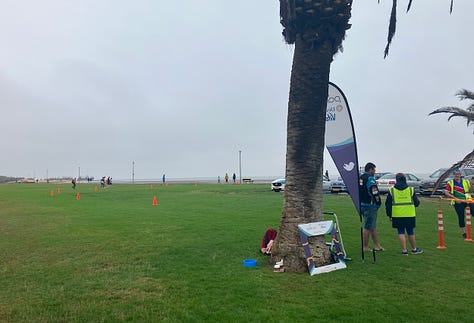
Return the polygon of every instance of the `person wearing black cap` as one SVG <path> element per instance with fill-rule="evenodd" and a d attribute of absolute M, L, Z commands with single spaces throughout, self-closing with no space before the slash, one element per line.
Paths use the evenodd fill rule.
<path fill-rule="evenodd" d="M 400 245 L 402 249 L 401 255 L 408 255 L 408 252 L 406 244 L 405 231 L 408 236 L 408 239 L 411 246 L 411 254 L 418 254 L 423 253 L 422 249 L 417 247 L 414 231 L 416 224 L 416 212 L 415 208 L 420 204 L 420 202 L 414 192 L 414 188 L 407 185 L 406 176 L 402 173 L 397 173 L 395 186 L 389 189 L 389 193 L 386 200 L 385 205 L 387 216 L 392 220 L 392 227 L 397 229 Z"/>
<path fill-rule="evenodd" d="M 453 179 L 448 181 L 445 190 L 445 195 L 449 198 L 451 198 L 451 205 L 453 205 L 455 210 L 458 217 L 458 221 L 461 231 L 463 238 L 467 238 L 466 234 L 465 221 L 464 213 L 467 206 L 471 206 L 470 207 L 472 211 L 474 207 L 474 203 L 468 203 L 462 201 L 468 200 L 472 200 L 470 193 L 470 181 L 462 178 L 461 176 L 461 172 L 459 168 L 455 168 L 453 171 Z"/>

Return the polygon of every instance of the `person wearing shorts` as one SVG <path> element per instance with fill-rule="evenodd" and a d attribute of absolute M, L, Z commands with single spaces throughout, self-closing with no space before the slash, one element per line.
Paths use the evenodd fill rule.
<path fill-rule="evenodd" d="M 386 213 L 392 222 L 392 227 L 397 229 L 399 242 L 402 250 L 401 255 L 408 255 L 405 233 L 408 237 L 409 242 L 411 246 L 411 254 L 419 254 L 424 253 L 422 249 L 417 247 L 414 229 L 416 225 L 416 212 L 415 208 L 421 203 L 414 192 L 414 188 L 407 185 L 406 176 L 402 173 L 396 173 L 396 182 L 394 187 L 390 187 L 385 204 Z"/>
<path fill-rule="evenodd" d="M 372 237 L 375 251 L 383 251 L 384 249 L 379 243 L 376 229 L 377 213 L 381 203 L 380 195 L 379 194 L 377 184 L 374 177 L 376 165 L 370 162 L 365 165 L 365 172 L 361 176 L 359 180 L 359 189 L 361 205 L 361 214 L 364 219 L 364 227 L 362 235 L 363 237 L 363 251 L 371 251 L 369 244 L 369 238 Z"/>

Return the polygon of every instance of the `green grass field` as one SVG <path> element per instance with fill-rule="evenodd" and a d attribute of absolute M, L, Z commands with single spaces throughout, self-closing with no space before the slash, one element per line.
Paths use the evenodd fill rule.
<path fill-rule="evenodd" d="M 386 251 L 378 253 L 375 265 L 368 253 L 365 262 L 361 262 L 359 218 L 348 195 L 324 195 L 325 210 L 338 214 L 345 247 L 352 260 L 346 269 L 320 275 L 275 273 L 265 265 L 268 258 L 259 252 L 261 238 L 268 227 L 278 228 L 284 195 L 271 192 L 268 185 L 183 185 L 157 186 L 153 189 L 148 185 L 118 185 L 94 192 L 95 185 L 78 185 L 81 196 L 79 202 L 69 185 L 37 184 L 0 185 L 0 322 L 109 322 L 124 321 L 147 322 L 161 321 L 182 322 L 299 322 L 308 321 L 331 322 L 470 322 L 474 320 L 473 297 L 474 243 L 462 241 L 454 211 L 447 203 L 423 198 L 419 207 L 416 233 L 419 246 L 425 250 L 424 254 L 401 257 L 396 233 L 382 209 L 379 213 L 378 229 L 380 240 Z M 445 250 L 438 250 L 437 211 L 441 206 L 445 216 Z M 242 267 L 242 261 L 247 258 L 258 259 L 257 268 Z M 151 205 L 155 194 L 158 200 L 158 206 Z"/>

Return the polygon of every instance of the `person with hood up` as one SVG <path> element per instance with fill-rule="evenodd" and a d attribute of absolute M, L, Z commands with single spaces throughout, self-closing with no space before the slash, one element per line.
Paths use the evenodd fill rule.
<path fill-rule="evenodd" d="M 414 229 L 416 225 L 416 212 L 415 208 L 421 203 L 415 194 L 413 187 L 408 187 L 405 175 L 402 173 L 396 173 L 396 184 L 389 189 L 388 195 L 385 203 L 386 213 L 392 222 L 392 227 L 397 229 L 399 242 L 402 249 L 401 255 L 408 255 L 405 235 L 405 231 L 408 236 L 408 239 L 411 246 L 411 254 L 419 254 L 424 253 L 422 249 L 417 247 Z"/>

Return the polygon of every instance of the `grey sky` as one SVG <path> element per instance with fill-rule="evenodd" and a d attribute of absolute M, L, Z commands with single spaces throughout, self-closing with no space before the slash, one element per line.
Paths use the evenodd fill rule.
<path fill-rule="evenodd" d="M 293 49 L 282 41 L 278 0 L 257 0 L 224 1 L 220 0 L 184 1 L 145 0 L 129 1 L 0 0 L 0 111 L 3 119 L 0 128 L 0 175 L 19 176 L 77 176 L 79 166 L 83 175 L 129 179 L 135 162 L 135 178 L 160 178 L 164 172 L 169 177 L 215 177 L 238 171 L 238 151 L 242 150 L 242 176 L 282 176 L 285 166 L 287 105 Z M 453 96 L 461 88 L 474 89 L 472 79 L 474 46 L 472 40 L 474 1 L 455 1 L 454 13 L 449 16 L 449 1 L 416 0 L 409 14 L 404 13 L 406 3 L 400 3 L 397 31 L 388 59 L 383 59 L 391 1 L 382 2 L 355 0 L 353 6 L 352 28 L 348 31 L 343 52 L 336 55 L 330 77 L 346 93 L 355 123 L 360 163 L 371 160 L 382 170 L 426 173 L 459 160 L 472 149 L 473 133 L 460 119 L 447 122 L 447 116 L 427 116 L 435 108 L 448 105 L 466 107 Z M 333 176 L 337 170 L 326 153 L 325 166 Z"/>

